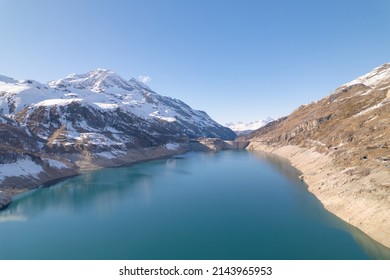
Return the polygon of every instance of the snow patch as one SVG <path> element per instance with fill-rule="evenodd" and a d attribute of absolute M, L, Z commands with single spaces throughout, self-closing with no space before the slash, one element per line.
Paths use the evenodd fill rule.
<path fill-rule="evenodd" d="M 108 127 L 106 127 L 105 130 L 112 133 L 116 134 L 121 133 L 121 132 L 114 128 L 110 126 Z"/>
<path fill-rule="evenodd" d="M 232 123 L 234 122 L 227 123 L 224 125 L 237 133 L 242 134 L 248 133 L 252 131 L 260 128 L 273 121 L 274 121 L 274 119 L 269 117 L 263 120 L 260 120 L 247 123 L 242 122 Z"/>
<path fill-rule="evenodd" d="M 31 160 L 31 159 L 26 158 L 16 161 L 18 162 L 5 164 L 0 164 L 0 182 L 4 180 L 7 176 L 8 177 L 31 176 L 35 178 L 39 178 L 36 176 L 43 171 L 42 167 Z"/>
<path fill-rule="evenodd" d="M 164 110 L 162 115 L 161 113 L 160 115 L 160 111 L 158 110 L 149 114 L 149 116 L 160 119 L 161 120 L 169 122 L 175 122 L 176 120 L 176 118 L 174 118 L 169 110 Z"/>
<path fill-rule="evenodd" d="M 169 150 L 177 150 L 179 148 L 179 144 L 175 143 L 169 143 L 165 144 L 165 147 Z"/>
<path fill-rule="evenodd" d="M 122 156 L 127 153 L 126 152 L 121 150 L 119 150 L 113 149 L 115 150 L 102 152 L 96 153 L 95 154 L 96 156 L 103 157 L 107 159 L 114 159 L 120 156 Z"/>
<path fill-rule="evenodd" d="M 343 86 L 350 86 L 356 84 L 361 83 L 367 86 L 373 87 L 377 85 L 383 81 L 386 80 L 390 79 L 390 64 L 385 64 L 381 66 L 376 68 L 372 71 L 348 83 Z"/>
<path fill-rule="evenodd" d="M 123 146 L 124 144 L 120 142 L 116 142 L 112 140 L 101 134 L 97 133 L 80 133 L 80 136 L 73 139 L 81 141 L 86 141 L 91 144 L 101 146 L 112 146 L 114 145 L 119 146 Z"/>
<path fill-rule="evenodd" d="M 51 159 L 47 159 L 47 161 L 50 167 L 58 169 L 63 169 L 67 168 L 67 165 L 62 162 L 55 160 Z"/>
<path fill-rule="evenodd" d="M 357 117 L 365 114 L 371 111 L 381 107 L 387 104 L 390 104 L 390 102 L 386 100 L 384 101 L 383 101 L 364 110 L 354 116 L 355 117 Z"/>
<path fill-rule="evenodd" d="M 68 94 L 64 94 L 64 96 L 69 97 L 75 98 L 78 97 L 78 94 L 74 93 L 66 93 Z"/>
<path fill-rule="evenodd" d="M 169 117 L 155 116 L 157 118 L 164 121 L 169 122 L 175 122 L 176 120 L 175 118 Z"/>
<path fill-rule="evenodd" d="M 83 99 L 77 98 L 73 98 L 69 99 L 51 99 L 45 100 L 35 104 L 34 106 L 36 107 L 47 106 L 66 106 L 72 103 L 73 102 L 79 102 L 83 101 Z"/>
<path fill-rule="evenodd" d="M 119 106 L 118 104 L 108 103 L 94 103 L 94 104 L 103 109 L 110 109 L 112 110 L 118 108 Z"/>
<path fill-rule="evenodd" d="M 327 145 L 322 142 L 317 140 L 310 140 L 310 142 L 311 142 L 318 145 L 322 146 L 326 146 Z"/>

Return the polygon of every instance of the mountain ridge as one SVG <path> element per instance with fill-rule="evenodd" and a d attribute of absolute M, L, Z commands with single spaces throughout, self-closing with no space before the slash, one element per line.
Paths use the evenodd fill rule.
<path fill-rule="evenodd" d="M 390 183 L 390 64 L 387 63 L 352 81 L 341 86 L 329 95 L 322 99 L 307 105 L 302 105 L 285 118 L 275 121 L 241 138 L 251 142 L 247 149 L 271 152 L 288 158 L 294 166 L 303 172 L 302 178 L 308 185 L 309 190 L 317 196 L 327 209 L 349 223 L 357 227 L 386 246 L 390 247 Z"/>
<path fill-rule="evenodd" d="M 141 82 L 134 79 L 126 80 L 110 70 L 98 69 L 84 74 L 72 74 L 64 78 L 44 84 L 31 80 L 17 80 L 4 76 L 0 76 L 0 128 L 3 132 L 0 136 L 0 199 L 5 206 L 7 199 L 1 199 L 40 185 L 49 180 L 76 174 L 81 170 L 121 165 L 144 160 L 178 154 L 190 150 L 189 140 L 195 138 L 203 138 L 207 137 L 233 140 L 236 136 L 234 132 L 211 119 L 205 112 L 193 109 L 180 100 L 160 95 Z"/>
<path fill-rule="evenodd" d="M 196 124 L 200 127 L 208 128 L 212 128 L 215 133 L 202 133 L 201 130 L 194 131 L 190 137 L 221 137 L 216 131 L 225 132 L 222 138 L 226 138 L 231 140 L 235 137 L 234 133 L 215 122 L 204 112 L 193 109 L 180 100 L 159 95 L 141 82 L 133 78 L 126 80 L 110 70 L 102 69 L 98 69 L 84 74 L 73 74 L 69 75 L 65 78 L 48 82 L 46 85 L 32 80 L 24 80 L 18 81 L 4 76 L 0 81 L 0 113 L 4 115 L 11 116 L 15 115 L 26 109 L 32 110 L 34 107 L 51 106 L 65 106 L 73 102 L 78 102 L 84 104 L 88 104 L 93 107 L 98 106 L 103 111 L 113 111 L 119 108 L 123 112 L 134 115 L 144 120 L 151 122 L 155 121 L 176 122 L 176 124 L 183 126 L 183 130 L 190 134 L 191 126 L 191 122 Z"/>
<path fill-rule="evenodd" d="M 268 117 L 264 119 L 245 123 L 246 122 L 229 122 L 225 124 L 225 127 L 227 127 L 234 131 L 237 135 L 241 135 L 248 134 L 253 131 L 262 127 L 273 121 L 274 121 L 274 119 L 270 117 Z"/>

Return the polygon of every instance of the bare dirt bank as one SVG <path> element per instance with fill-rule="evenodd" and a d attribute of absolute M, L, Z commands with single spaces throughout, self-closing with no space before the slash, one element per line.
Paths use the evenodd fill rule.
<path fill-rule="evenodd" d="M 322 153 L 316 152 L 313 148 L 307 149 L 292 145 L 282 146 L 270 146 L 253 140 L 248 147 L 249 150 L 270 152 L 286 158 L 290 161 L 292 165 L 303 173 L 302 179 L 307 183 L 309 191 L 316 195 L 323 204 L 326 209 L 350 224 L 358 228 L 377 241 L 390 248 L 390 198 L 387 194 L 390 187 L 390 171 L 385 169 L 373 169 L 366 173 L 352 167 L 348 168 L 336 165 L 330 156 Z"/>

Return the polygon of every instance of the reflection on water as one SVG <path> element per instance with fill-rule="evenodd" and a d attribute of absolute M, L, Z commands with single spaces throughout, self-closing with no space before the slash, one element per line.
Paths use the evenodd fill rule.
<path fill-rule="evenodd" d="M 9 207 L 0 213 L 0 259 L 364 259 L 368 258 L 389 259 L 389 250 L 325 210 L 315 197 L 307 191 L 306 186 L 298 177 L 299 173 L 284 159 L 267 153 L 251 153 L 244 151 L 228 151 L 217 153 L 190 153 L 177 157 L 149 162 L 129 167 L 105 169 L 86 173 L 57 183 L 51 187 L 38 189 L 19 195 Z"/>
<path fill-rule="evenodd" d="M 145 199 L 148 200 L 150 193 L 150 179 L 153 175 L 145 173 L 139 165 L 134 166 L 117 168 L 109 168 L 96 171 L 86 172 L 78 176 L 61 181 L 53 186 L 36 189 L 16 196 L 13 200 L 11 206 L 0 212 L 0 222 L 13 221 L 25 221 L 29 218 L 39 214 L 52 207 L 58 208 L 62 208 L 67 211 L 72 211 L 76 212 L 83 208 L 93 207 L 101 212 L 110 211 L 120 201 L 131 195 L 135 188 L 142 189 Z M 183 160 L 183 157 L 175 157 L 165 160 L 156 160 L 153 164 L 158 164 L 164 161 L 167 168 L 172 169 L 175 173 L 186 174 L 192 174 L 181 167 L 176 162 Z M 114 169 L 115 176 L 110 175 Z"/>
<path fill-rule="evenodd" d="M 13 214 L 7 213 L 7 211 L 2 211 L 4 212 L 0 212 L 0 223 L 3 222 L 8 222 L 13 221 L 22 222 L 27 220 L 27 217 L 23 215 Z"/>
<path fill-rule="evenodd" d="M 347 232 L 351 233 L 354 238 L 362 247 L 366 253 L 370 256 L 375 259 L 383 259 L 390 260 L 390 249 L 381 244 L 374 240 L 370 237 L 357 228 L 351 225 L 332 215 L 333 216 L 328 218 L 329 225 L 343 230 Z M 290 163 L 287 159 L 277 155 L 270 153 L 258 151 L 259 152 L 252 152 L 254 156 L 260 159 L 265 160 L 282 174 L 287 177 L 292 185 L 297 188 L 308 187 L 298 178 L 302 173 L 298 170 L 292 167 Z M 309 207 L 307 211 L 310 211 Z"/>
<path fill-rule="evenodd" d="M 370 256 L 374 259 L 389 260 L 390 260 L 390 249 L 381 244 L 377 242 L 357 228 L 352 226 L 348 224 L 349 230 L 352 235 L 354 238 L 362 247 L 367 253 Z"/>
<path fill-rule="evenodd" d="M 298 176 L 302 174 L 299 170 L 298 170 L 292 167 L 290 163 L 287 159 L 274 154 L 265 152 L 258 151 L 256 152 L 252 152 L 252 153 L 255 157 L 265 161 L 269 164 L 273 166 L 275 168 L 282 174 L 289 179 L 291 183 L 292 183 L 297 187 L 303 186 L 301 185 L 303 184 L 297 182 L 301 181 Z"/>
<path fill-rule="evenodd" d="M 144 191 L 146 198 L 148 194 L 149 181 L 150 175 L 135 171 L 130 167 L 126 168 L 119 168 L 116 170 L 116 176 L 110 176 L 110 169 L 96 171 L 85 173 L 79 176 L 60 182 L 53 186 L 46 188 L 40 188 L 22 194 L 15 197 L 11 206 L 0 212 L 0 221 L 24 221 L 43 212 L 53 207 L 58 209 L 62 208 L 65 211 L 69 211 L 76 212 L 83 208 L 91 207 L 100 212 L 110 211 L 117 203 L 123 199 L 133 191 L 133 186 L 141 187 Z M 107 182 L 107 176 L 109 176 L 109 180 Z M 106 181 L 106 183 L 98 183 Z M 115 185 L 114 189 L 111 185 Z M 24 217 L 22 219 L 16 217 Z"/>

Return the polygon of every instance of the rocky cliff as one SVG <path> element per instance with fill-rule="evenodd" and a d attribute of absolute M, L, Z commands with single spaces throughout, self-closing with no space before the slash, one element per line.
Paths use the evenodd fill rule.
<path fill-rule="evenodd" d="M 390 64 L 385 64 L 375 69 L 371 72 L 351 82 L 340 87 L 328 96 L 316 102 L 300 107 L 287 117 L 275 121 L 241 139 L 251 141 L 247 149 L 269 151 L 289 158 L 293 165 L 303 172 L 303 177 L 309 188 L 322 202 L 326 208 L 340 217 L 363 231 L 386 246 L 390 247 Z"/>

